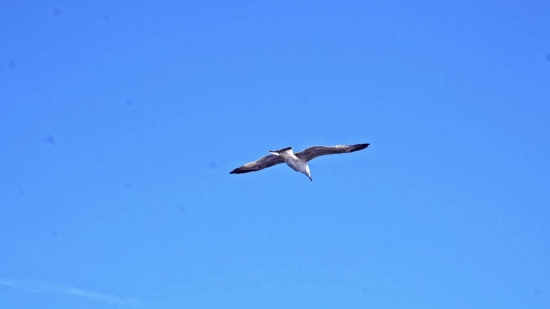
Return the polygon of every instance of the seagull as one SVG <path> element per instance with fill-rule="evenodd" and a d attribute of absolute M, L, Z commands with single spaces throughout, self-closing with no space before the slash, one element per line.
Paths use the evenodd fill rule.
<path fill-rule="evenodd" d="M 308 164 L 309 161 L 320 156 L 335 154 L 349 153 L 361 150 L 366 148 L 371 144 L 367 143 L 363 144 L 327 146 L 314 146 L 307 148 L 300 152 L 294 154 L 292 147 L 289 147 L 274 151 L 268 150 L 271 154 L 263 157 L 256 161 L 245 164 L 242 166 L 231 171 L 230 174 L 239 174 L 259 171 L 284 162 L 295 171 L 305 174 L 313 182 Z"/>

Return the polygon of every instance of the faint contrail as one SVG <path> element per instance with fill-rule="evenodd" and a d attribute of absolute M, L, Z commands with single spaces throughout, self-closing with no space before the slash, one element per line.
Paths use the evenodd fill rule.
<path fill-rule="evenodd" d="M 143 304 L 141 301 L 129 298 L 125 298 L 113 295 L 90 290 L 86 290 L 69 286 L 63 286 L 55 284 L 30 280 L 17 280 L 1 279 L 0 277 L 0 286 L 4 286 L 11 287 L 35 293 L 53 293 L 73 295 L 82 297 L 90 300 L 101 301 L 113 304 L 119 305 L 138 306 Z"/>

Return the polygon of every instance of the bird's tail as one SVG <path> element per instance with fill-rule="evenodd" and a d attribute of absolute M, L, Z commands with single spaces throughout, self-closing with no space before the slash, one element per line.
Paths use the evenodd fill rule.
<path fill-rule="evenodd" d="M 286 147 L 288 148 L 284 148 L 279 150 L 267 150 L 271 153 L 275 155 L 279 156 L 280 153 L 292 153 L 292 147 Z"/>

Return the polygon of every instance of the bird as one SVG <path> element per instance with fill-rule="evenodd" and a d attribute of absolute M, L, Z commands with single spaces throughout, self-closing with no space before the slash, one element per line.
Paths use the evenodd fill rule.
<path fill-rule="evenodd" d="M 369 143 L 362 143 L 364 144 L 327 146 L 315 146 L 309 147 L 298 153 L 294 153 L 292 147 L 288 147 L 278 150 L 268 150 L 271 154 L 263 157 L 256 161 L 248 163 L 231 171 L 230 174 L 240 174 L 259 171 L 284 162 L 295 171 L 305 174 L 313 182 L 308 162 L 315 158 L 326 155 L 349 153 L 365 149 L 371 144 Z"/>

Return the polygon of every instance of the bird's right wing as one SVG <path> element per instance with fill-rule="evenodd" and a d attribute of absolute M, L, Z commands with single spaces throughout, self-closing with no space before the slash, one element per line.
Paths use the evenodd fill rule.
<path fill-rule="evenodd" d="M 278 156 L 270 154 L 270 155 L 265 156 L 258 160 L 254 162 L 247 163 L 242 166 L 231 171 L 230 174 L 239 174 L 258 171 L 267 168 L 285 162 L 282 158 Z"/>
<path fill-rule="evenodd" d="M 295 154 L 298 158 L 307 162 L 317 157 L 327 155 L 338 154 L 349 153 L 361 150 L 366 148 L 371 144 L 367 143 L 362 144 L 348 145 L 324 146 L 314 146 L 307 148 L 302 151 Z"/>

